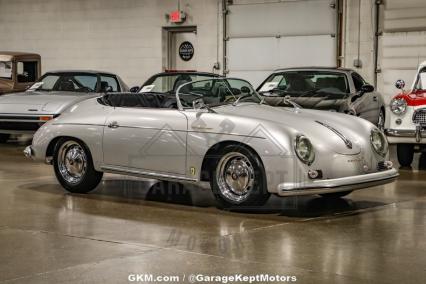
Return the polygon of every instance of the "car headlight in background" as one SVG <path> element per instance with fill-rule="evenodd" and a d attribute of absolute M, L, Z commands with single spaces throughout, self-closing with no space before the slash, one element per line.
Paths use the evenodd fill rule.
<path fill-rule="evenodd" d="M 300 135 L 296 137 L 295 146 L 295 150 L 296 154 L 300 160 L 304 163 L 308 165 L 312 164 L 315 158 L 315 153 L 312 144 L 308 138 L 303 135 Z"/>
<path fill-rule="evenodd" d="M 390 104 L 391 111 L 395 114 L 397 115 L 401 115 L 405 113 L 407 107 L 407 103 L 405 99 L 401 98 L 393 98 Z"/>
<path fill-rule="evenodd" d="M 384 156 L 387 154 L 388 150 L 388 144 L 386 138 L 383 133 L 379 130 L 377 129 L 373 129 L 371 132 L 370 138 L 371 144 L 373 148 L 376 153 L 382 156 Z"/>

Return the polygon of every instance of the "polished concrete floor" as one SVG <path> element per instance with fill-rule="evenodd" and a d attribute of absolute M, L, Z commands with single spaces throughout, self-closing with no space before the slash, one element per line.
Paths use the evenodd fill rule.
<path fill-rule="evenodd" d="M 180 188 L 175 185 L 167 185 L 109 174 L 96 191 L 87 195 L 68 194 L 58 185 L 49 166 L 37 164 L 25 159 L 22 154 L 24 143 L 12 142 L 0 146 L 0 283 L 128 283 L 128 274 L 180 275 L 201 274 L 226 275 L 240 273 L 249 275 L 258 274 L 295 275 L 298 283 L 426 283 L 426 172 L 415 170 L 403 170 L 399 179 L 390 185 L 355 192 L 343 199 L 332 201 L 315 196 L 281 199 L 273 196 L 265 207 L 241 212 L 227 212 L 216 209 L 212 195 L 208 190 L 193 188 Z"/>

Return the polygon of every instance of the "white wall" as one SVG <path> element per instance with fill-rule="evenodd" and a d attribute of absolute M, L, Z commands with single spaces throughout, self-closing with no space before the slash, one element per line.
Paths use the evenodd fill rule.
<path fill-rule="evenodd" d="M 162 71 L 162 27 L 174 25 L 167 22 L 165 15 L 177 8 L 177 0 L 35 0 L 31 1 L 21 0 L 0 0 L 0 50 L 37 52 L 42 55 L 42 71 L 62 69 L 93 69 L 113 72 L 118 74 L 131 86 L 140 84 L 154 73 Z M 198 50 L 199 57 L 197 69 L 204 71 L 212 71 L 212 66 L 217 60 L 222 61 L 222 25 L 222 15 L 218 13 L 218 4 L 221 0 L 181 0 L 181 7 L 189 16 L 184 25 L 197 25 Z M 218 24 L 220 33 L 218 37 L 217 33 Z"/>

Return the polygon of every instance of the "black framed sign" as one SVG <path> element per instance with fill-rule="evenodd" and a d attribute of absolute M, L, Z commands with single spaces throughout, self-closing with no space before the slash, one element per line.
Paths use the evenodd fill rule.
<path fill-rule="evenodd" d="M 186 42 L 182 42 L 179 48 L 179 54 L 180 58 L 184 61 L 188 61 L 192 59 L 194 54 L 194 46 L 188 41 L 184 41 Z"/>

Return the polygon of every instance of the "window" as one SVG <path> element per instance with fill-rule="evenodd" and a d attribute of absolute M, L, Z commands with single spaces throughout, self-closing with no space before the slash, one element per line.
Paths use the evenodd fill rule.
<path fill-rule="evenodd" d="M 426 69 L 423 69 L 419 72 L 418 77 L 415 85 L 415 89 L 418 90 L 426 90 Z"/>
<path fill-rule="evenodd" d="M 289 95 L 293 97 L 305 96 L 308 94 L 317 96 L 319 94 L 331 94 L 339 96 L 346 96 L 349 92 L 349 88 L 347 78 L 345 74 L 341 72 L 336 72 L 325 70 L 306 70 L 294 71 L 290 70 L 275 74 L 269 78 L 259 89 L 259 93 L 271 93 L 267 96 L 275 95 L 280 96 L 285 96 Z"/>
<path fill-rule="evenodd" d="M 5 79 L 12 79 L 12 62 L 8 61 L 0 61 L 0 78 Z"/>
<path fill-rule="evenodd" d="M 362 86 L 366 83 L 365 82 L 361 76 L 357 73 L 353 72 L 355 73 L 352 73 L 352 77 L 354 84 L 355 88 L 357 92 L 361 91 Z"/>
<path fill-rule="evenodd" d="M 102 75 L 101 77 L 100 88 L 100 92 L 119 92 L 120 90 L 119 85 L 116 78 L 114 76 L 110 76 Z"/>
<path fill-rule="evenodd" d="M 213 76 L 208 75 L 188 74 L 182 73 L 184 74 L 163 74 L 150 79 L 141 88 L 140 92 L 157 92 L 161 93 L 174 92 L 183 84 L 195 81 L 208 79 Z"/>
<path fill-rule="evenodd" d="M 74 87 L 78 89 L 78 85 L 83 86 L 89 88 L 90 88 L 91 91 L 96 91 L 97 77 L 95 76 L 77 75 L 75 77 L 74 75 L 75 81 L 79 84 L 74 83 Z"/>
<path fill-rule="evenodd" d="M 38 62 L 36 61 L 23 61 L 21 62 L 17 62 L 17 74 L 16 72 L 17 78 L 17 82 L 22 83 L 35 82 L 37 78 L 37 66 Z"/>

